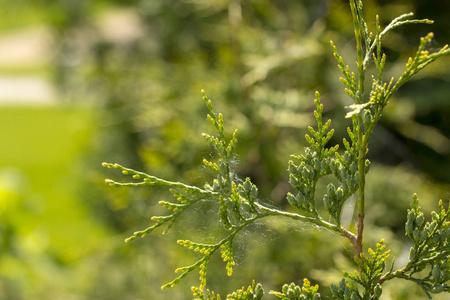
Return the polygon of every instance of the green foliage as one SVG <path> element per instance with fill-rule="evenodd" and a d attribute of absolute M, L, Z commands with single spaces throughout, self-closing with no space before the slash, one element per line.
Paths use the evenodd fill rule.
<path fill-rule="evenodd" d="M 320 102 L 319 95 L 317 92 L 315 103 L 317 109 L 314 113 L 318 126 L 317 132 L 311 127 L 307 127 L 313 137 L 312 139 L 308 134 L 304 137 L 311 146 L 305 149 L 306 155 L 292 156 L 300 162 L 297 166 L 293 161 L 289 161 L 290 184 L 299 192 L 295 196 L 288 192 L 287 199 L 291 205 L 305 212 L 318 215 L 315 205 L 315 188 L 320 178 L 331 173 L 331 165 L 337 163 L 329 157 L 338 150 L 338 145 L 330 149 L 324 147 L 334 134 L 334 129 L 327 132 L 332 120 L 328 120 L 325 124 L 322 124 L 322 118 L 323 106 Z M 328 196 L 324 196 L 327 197 L 325 201 L 328 210 L 331 211 L 333 209 L 332 204 Z M 338 168 L 334 167 L 335 171 Z"/>
<path fill-rule="evenodd" d="M 321 298 L 320 294 L 317 292 L 319 288 L 318 284 L 312 287 L 308 279 L 304 278 L 303 285 L 304 286 L 300 287 L 294 283 L 289 284 L 284 284 L 282 288 L 282 292 L 278 292 L 272 291 L 270 293 L 284 300 L 320 300 Z"/>
<path fill-rule="evenodd" d="M 260 300 L 264 294 L 264 290 L 261 284 L 257 284 L 253 281 L 251 286 L 248 286 L 247 289 L 244 287 L 231 294 L 227 295 L 227 300 Z M 220 295 L 214 293 L 208 290 L 205 297 L 203 290 L 197 287 L 192 287 L 193 295 L 194 297 L 198 297 L 194 300 L 221 300 Z"/>
<path fill-rule="evenodd" d="M 450 249 L 450 213 L 444 209 L 442 201 L 439 202 L 439 207 L 437 212 L 433 211 L 431 214 L 431 222 L 426 220 L 421 210 L 417 196 L 418 195 L 414 195 L 410 210 L 408 210 L 406 226 L 405 224 L 406 234 L 414 244 L 410 249 L 408 263 L 404 268 L 388 273 L 382 277 L 382 281 L 396 277 L 410 280 L 418 284 L 424 291 L 431 300 L 432 298 L 431 294 L 435 294 L 450 291 L 450 287 L 447 283 L 450 279 L 450 269 L 449 265 Z M 428 266 L 428 270 L 424 273 L 429 273 L 424 276 L 423 272 Z"/>
<path fill-rule="evenodd" d="M 204 160 L 204 164 L 217 174 L 211 185 L 206 183 L 203 189 L 179 183 L 170 182 L 115 164 L 103 163 L 105 167 L 121 170 L 124 174 L 143 181 L 132 183 L 121 183 L 110 180 L 106 181 L 112 186 L 166 185 L 182 190 L 183 194 L 171 189 L 172 193 L 177 199 L 178 203 L 159 201 L 161 205 L 174 212 L 170 216 L 151 217 L 157 223 L 144 230 L 136 232 L 125 242 L 129 242 L 138 237 L 144 237 L 157 228 L 167 223 L 165 234 L 176 220 L 186 209 L 202 200 L 208 200 L 220 203 L 218 213 L 223 226 L 228 233 L 226 237 L 214 244 L 202 244 L 186 240 L 177 243 L 203 255 L 199 260 L 190 266 L 178 268 L 175 272 L 182 274 L 172 281 L 164 285 L 162 289 L 175 286 L 182 279 L 192 271 L 198 268 L 200 275 L 200 284 L 199 289 L 203 289 L 206 284 L 207 267 L 211 257 L 219 249 L 226 266 L 228 276 L 232 275 L 234 262 L 233 253 L 233 241 L 237 234 L 244 228 L 255 221 L 269 214 L 256 209 L 255 202 L 258 192 L 256 186 L 252 184 L 248 177 L 244 183 L 237 183 L 236 175 L 230 172 L 230 164 L 233 154 L 237 131 L 235 131 L 231 140 L 227 143 L 224 136 L 223 123 L 223 116 L 214 114 L 211 102 L 204 93 L 204 100 L 209 110 L 208 118 L 218 133 L 217 137 L 206 134 L 202 134 L 210 144 L 218 150 L 219 158 L 217 162 Z"/>
<path fill-rule="evenodd" d="M 252 285 L 245 289 L 245 287 L 242 287 L 242 289 L 238 290 L 227 296 L 227 300 L 257 300 L 261 299 L 264 294 L 264 291 L 261 284 L 255 284 L 255 281 L 253 281 Z"/>
<path fill-rule="evenodd" d="M 362 299 L 379 299 L 382 291 L 380 283 L 380 279 L 385 267 L 385 262 L 389 256 L 389 251 L 382 252 L 385 247 L 383 239 L 377 246 L 376 252 L 369 248 L 368 251 L 370 257 L 368 258 L 362 255 L 358 258 L 355 258 L 355 261 L 358 266 L 360 271 L 355 271 L 351 273 L 344 272 L 344 277 L 348 278 L 359 285 L 363 288 L 363 295 L 360 294 L 357 287 L 348 282 L 344 279 L 342 279 L 338 287 L 332 283 L 331 288 L 333 295 L 339 299 L 345 300 Z"/>
<path fill-rule="evenodd" d="M 231 277 L 235 263 L 233 249 L 236 236 L 245 228 L 256 221 L 271 216 L 283 217 L 313 225 L 347 238 L 354 250 L 357 270 L 352 273 L 344 272 L 344 277 L 338 285 L 331 285 L 331 291 L 334 297 L 345 300 L 368 299 L 379 299 L 382 292 L 382 283 L 396 278 L 409 280 L 418 283 L 431 300 L 430 293 L 449 292 L 448 240 L 449 215 L 445 211 L 441 202 L 438 212 L 432 212 L 432 223 L 425 222 L 416 197 L 407 217 L 406 232 L 414 244 L 410 253 L 409 261 L 404 268 L 394 271 L 392 267 L 384 276 L 385 264 L 390 252 L 385 250 L 384 240 L 377 245 L 375 251 L 369 248 L 366 255 L 363 246 L 363 238 L 365 214 L 365 182 L 370 163 L 367 159 L 369 139 L 392 95 L 414 75 L 436 59 L 450 52 L 446 46 L 432 54 L 425 50 L 433 38 L 432 32 L 421 39 L 419 47 L 414 57 L 408 60 L 405 72 L 396 80 L 392 78 L 384 82 L 386 55 L 382 53 L 381 40 L 386 33 L 400 26 L 410 24 L 431 24 L 430 20 L 407 20 L 412 14 L 405 14 L 395 19 L 382 31 L 378 16 L 375 34 L 371 33 L 363 17 L 362 1 L 349 0 L 356 41 L 357 73 L 352 72 L 339 54 L 335 45 L 331 43 L 333 52 L 343 76 L 340 80 L 346 87 L 346 93 L 354 100 L 346 117 L 352 120 L 352 127 L 347 129 L 349 140 L 343 139 L 345 150 L 339 154 L 338 145 L 327 147 L 334 133 L 330 120 L 323 122 L 323 106 L 320 101 L 319 93 L 316 94 L 314 115 L 318 129 L 308 127 L 310 134 L 304 137 L 310 146 L 305 149 L 305 155 L 292 155 L 294 161 L 288 161 L 289 181 L 297 194 L 287 193 L 286 200 L 300 213 L 294 213 L 276 209 L 265 203 L 258 196 L 258 189 L 249 177 L 241 181 L 230 166 L 234 158 L 237 139 L 237 130 L 228 141 L 225 133 L 223 115 L 215 113 L 211 102 L 203 92 L 203 98 L 209 111 L 208 118 L 218 135 L 203 134 L 209 145 L 217 151 L 218 157 L 212 160 L 203 160 L 204 165 L 215 175 L 211 183 L 206 183 L 202 188 L 165 180 L 115 164 L 104 163 L 104 166 L 122 171 L 126 175 L 132 175 L 136 181 L 124 183 L 106 180 L 112 186 L 169 186 L 177 202 L 160 201 L 160 204 L 171 211 L 171 215 L 152 217 L 155 224 L 141 231 L 136 232 L 126 242 L 145 236 L 162 225 L 167 225 L 165 233 L 187 209 L 203 201 L 218 203 L 217 218 L 221 223 L 225 234 L 215 242 L 206 244 L 182 239 L 177 243 L 200 254 L 200 258 L 191 265 L 175 269 L 179 276 L 161 288 L 173 287 L 192 271 L 199 269 L 199 286 L 192 288 L 195 299 L 220 299 L 215 293 L 207 291 L 206 298 L 203 291 L 206 287 L 208 266 L 214 253 L 219 252 L 226 265 L 227 274 Z M 306 278 L 302 287 L 292 284 L 283 286 L 281 293 L 272 291 L 270 293 L 282 299 L 320 299 L 317 286 L 312 287 Z M 343 206 L 350 197 L 357 194 L 355 229 L 344 227 L 341 223 Z M 248 290 L 243 289 L 229 295 L 227 299 L 259 299 L 263 296 L 262 286 L 253 284 Z M 324 195 L 317 197 L 319 179 L 331 174 L 340 185 L 330 182 Z M 374 62 L 376 75 L 372 76 L 372 86 L 370 93 L 365 93 L 365 80 L 370 61 Z M 424 270 L 428 265 L 431 269 L 428 275 L 417 277 L 412 276 Z M 317 202 L 322 198 L 326 212 L 321 212 L 317 207 Z"/>

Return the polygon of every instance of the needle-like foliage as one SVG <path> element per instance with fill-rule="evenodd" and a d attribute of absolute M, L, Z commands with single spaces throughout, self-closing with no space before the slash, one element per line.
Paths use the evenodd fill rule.
<path fill-rule="evenodd" d="M 214 173 L 214 179 L 202 187 L 191 186 L 178 182 L 171 182 L 115 164 L 104 163 L 105 167 L 120 170 L 123 174 L 132 176 L 134 181 L 124 183 L 106 180 L 112 186 L 168 186 L 175 201 L 160 201 L 159 204 L 171 211 L 167 216 L 153 216 L 154 225 L 134 233 L 126 242 L 146 236 L 158 227 L 165 226 L 163 233 L 167 233 L 170 228 L 186 210 L 204 200 L 218 203 L 217 216 L 226 234 L 214 242 L 206 244 L 188 240 L 179 240 L 178 244 L 200 254 L 199 259 L 190 265 L 178 268 L 175 272 L 182 274 L 161 288 L 173 287 L 194 270 L 199 271 L 199 287 L 192 287 L 193 297 L 200 300 L 221 300 L 220 295 L 205 289 L 209 262 L 216 252 L 222 257 L 228 275 L 232 276 L 234 263 L 234 242 L 236 237 L 244 228 L 258 220 L 271 216 L 285 217 L 304 223 L 309 223 L 347 238 L 355 252 L 355 272 L 343 272 L 344 278 L 336 285 L 331 285 L 331 293 L 336 299 L 353 300 L 379 299 L 382 293 L 382 284 L 389 280 L 401 279 L 416 282 L 430 299 L 433 293 L 449 293 L 450 267 L 450 244 L 449 212 L 445 210 L 441 201 L 437 212 L 432 212 L 431 221 L 426 221 L 415 195 L 408 216 L 405 233 L 413 243 L 407 264 L 403 268 L 384 270 L 389 254 L 382 240 L 374 249 L 363 250 L 363 240 L 365 209 L 365 181 L 370 165 L 366 157 L 370 137 L 392 95 L 409 79 L 438 58 L 450 52 L 447 46 L 431 54 L 426 49 L 433 37 L 432 32 L 421 39 L 416 55 L 407 61 L 405 70 L 399 78 L 391 78 L 386 81 L 384 77 L 386 58 L 382 51 L 382 38 L 388 32 L 400 26 L 412 24 L 431 24 L 432 20 L 411 20 L 412 14 L 405 14 L 393 20 L 386 28 L 382 29 L 377 15 L 375 33 L 370 32 L 364 19 L 362 1 L 349 0 L 355 33 L 357 73 L 351 72 L 332 41 L 332 51 L 342 74 L 341 81 L 354 103 L 345 117 L 351 119 L 351 127 L 347 129 L 349 140 L 343 139 L 344 150 L 338 153 L 338 145 L 328 146 L 335 130 L 331 128 L 331 120 L 323 121 L 323 105 L 320 101 L 320 94 L 316 92 L 314 103 L 316 107 L 314 113 L 316 127 L 308 127 L 309 133 L 305 137 L 309 147 L 305 148 L 304 154 L 294 155 L 288 163 L 289 181 L 296 193 L 287 193 L 286 199 L 299 213 L 277 210 L 259 199 L 257 186 L 248 178 L 242 180 L 232 171 L 231 164 L 234 158 L 237 139 L 237 129 L 232 133 L 230 138 L 226 137 L 223 115 L 214 111 L 211 100 L 203 92 L 203 99 L 208 109 L 208 119 L 216 131 L 215 135 L 203 134 L 204 138 L 218 153 L 217 160 L 203 160 L 204 165 Z M 285 300 L 321 299 L 318 286 L 313 286 L 305 279 L 302 287 L 293 283 L 284 285 L 281 292 L 273 291 L 269 293 Z M 344 203 L 353 195 L 357 197 L 355 233 L 341 224 L 341 216 Z M 226 299 L 261 299 L 264 294 L 262 285 L 254 283 L 228 295 Z M 325 194 L 317 195 L 317 182 L 326 175 L 332 175 L 338 182 L 328 184 Z M 367 94 L 363 89 L 368 66 L 373 61 L 376 73 L 372 78 L 372 88 Z M 317 206 L 318 201 L 323 201 L 326 213 L 320 213 Z M 428 275 L 421 272 L 428 267 Z"/>

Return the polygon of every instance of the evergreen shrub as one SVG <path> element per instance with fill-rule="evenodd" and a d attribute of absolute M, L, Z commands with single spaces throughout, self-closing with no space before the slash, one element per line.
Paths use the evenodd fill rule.
<path fill-rule="evenodd" d="M 126 242 L 147 236 L 155 229 L 164 226 L 164 233 L 168 232 L 181 215 L 190 213 L 189 209 L 206 201 L 217 203 L 216 218 L 223 228 L 223 236 L 212 243 L 201 243 L 190 240 L 179 240 L 178 244 L 198 253 L 200 258 L 192 264 L 174 270 L 181 274 L 170 282 L 163 285 L 163 289 L 176 286 L 184 277 L 195 270 L 199 271 L 199 285 L 192 287 L 193 298 L 204 300 L 221 299 L 220 295 L 206 288 L 209 262 L 214 255 L 220 255 L 225 263 L 227 274 L 231 277 L 235 263 L 235 238 L 246 228 L 258 221 L 270 217 L 288 218 L 296 222 L 312 224 L 319 230 L 323 229 L 347 239 L 354 252 L 355 272 L 342 272 L 343 279 L 330 286 L 332 298 L 345 300 L 368 299 L 380 299 L 385 283 L 392 280 L 408 280 L 418 285 L 430 300 L 434 294 L 450 293 L 448 282 L 450 278 L 450 227 L 449 212 L 440 200 L 438 209 L 426 217 L 420 209 L 418 196 L 414 194 L 405 225 L 405 233 L 411 242 L 409 257 L 405 265 L 394 269 L 394 262 L 387 264 L 390 253 L 383 240 L 369 248 L 364 245 L 364 223 L 366 215 L 366 176 L 370 169 L 370 162 L 367 158 L 369 140 L 393 94 L 413 76 L 440 57 L 450 53 L 447 45 L 432 53 L 427 50 L 434 37 L 432 32 L 421 38 L 416 54 L 407 61 L 404 72 L 397 78 L 384 78 L 386 57 L 382 49 L 382 38 L 390 31 L 404 25 L 415 24 L 432 24 L 431 20 L 412 19 L 412 13 L 402 15 L 395 19 L 386 28 L 382 28 L 377 15 L 375 33 L 370 32 L 364 19 L 362 1 L 350 0 L 356 44 L 356 72 L 352 72 L 332 41 L 331 47 L 342 75 L 340 80 L 345 87 L 345 91 L 354 103 L 348 107 L 347 119 L 351 120 L 351 126 L 347 129 L 348 139 L 343 139 L 344 149 L 340 150 L 339 145 L 329 146 L 333 133 L 330 120 L 323 120 L 323 108 L 318 91 L 315 95 L 315 127 L 309 126 L 305 139 L 309 145 L 302 154 L 294 155 L 288 163 L 289 181 L 293 191 L 286 194 L 286 199 L 296 212 L 287 211 L 276 208 L 263 196 L 259 195 L 259 189 L 250 178 L 241 179 L 233 171 L 232 164 L 235 160 L 238 131 L 234 131 L 230 138 L 224 128 L 224 116 L 215 112 L 211 101 L 202 90 L 203 98 L 209 112 L 208 119 L 216 131 L 215 135 L 203 133 L 208 144 L 217 150 L 216 158 L 202 160 L 204 164 L 215 175 L 213 180 L 201 187 L 166 180 L 113 163 L 103 163 L 105 167 L 116 169 L 133 178 L 131 182 L 105 181 L 112 186 L 164 186 L 170 189 L 175 201 L 162 201 L 158 203 L 171 211 L 169 215 L 152 217 L 154 225 L 136 232 Z M 269 294 L 284 300 L 321 299 L 318 285 L 313 285 L 305 278 L 300 286 L 295 283 L 284 284 L 279 292 L 270 290 Z M 227 299 L 261 299 L 266 293 L 262 285 L 254 281 L 250 285 L 227 295 Z M 349 226 L 344 226 L 342 219 L 343 206 L 350 197 L 357 197 L 353 221 Z M 323 194 L 319 194 L 318 181 L 325 177 L 329 182 Z M 371 90 L 366 92 L 366 78 L 370 76 Z M 374 64 L 373 76 L 370 68 Z"/>

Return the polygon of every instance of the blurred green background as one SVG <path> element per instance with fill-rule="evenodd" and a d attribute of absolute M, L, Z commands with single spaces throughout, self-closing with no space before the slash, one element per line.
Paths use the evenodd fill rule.
<path fill-rule="evenodd" d="M 277 207 L 288 208 L 284 197 L 289 188 L 286 169 L 289 155 L 302 153 L 305 143 L 303 137 L 312 121 L 314 91 L 320 91 L 326 118 L 332 118 L 336 133 L 333 143 L 340 143 L 349 124 L 343 117 L 350 101 L 339 81 L 339 72 L 329 46 L 331 38 L 348 64 L 354 69 L 354 38 L 348 3 L 344 0 L 151 0 L 43 1 L 1 0 L 0 8 L 0 299 L 190 299 L 189 286 L 197 284 L 197 274 L 190 275 L 179 287 L 162 292 L 159 287 L 174 278 L 174 268 L 194 262 L 193 253 L 175 244 L 176 239 L 191 238 L 198 242 L 214 239 L 210 234 L 218 229 L 216 219 L 202 210 L 196 210 L 165 237 L 159 233 L 125 246 L 123 240 L 134 232 L 151 224 L 150 216 L 166 213 L 156 203 L 170 197 L 166 190 L 154 189 L 115 189 L 104 186 L 104 177 L 122 177 L 100 167 L 102 161 L 115 162 L 171 180 L 200 185 L 211 178 L 201 165 L 202 158 L 215 155 L 201 137 L 201 132 L 211 132 L 199 90 L 205 89 L 218 111 L 223 113 L 229 133 L 239 127 L 239 143 L 235 171 L 243 177 L 249 176 L 259 187 L 262 200 Z M 418 194 L 425 212 L 435 208 L 440 198 L 448 205 L 450 186 L 450 57 L 444 57 L 412 79 L 393 99 L 373 137 L 369 155 L 373 165 L 368 176 L 366 247 L 373 247 L 382 237 L 393 251 L 398 266 L 404 264 L 409 247 L 404 236 L 405 217 L 413 192 Z M 340 270 L 352 270 L 352 248 L 338 236 L 284 220 L 272 219 L 256 225 L 242 234 L 236 246 L 236 268 L 232 278 L 227 278 L 224 264 L 217 258 L 209 268 L 209 286 L 223 296 L 254 279 L 268 289 L 279 289 L 283 283 L 300 282 L 306 277 L 323 286 L 321 294 L 330 295 L 325 286 L 340 279 Z M 413 55 L 420 37 L 433 30 L 436 38 L 429 50 L 433 51 L 450 42 L 450 2 L 443 0 L 411 0 L 387 1 L 365 0 L 366 21 L 373 31 L 376 13 L 385 26 L 393 17 L 412 11 L 417 17 L 435 19 L 435 25 L 411 25 L 386 35 L 384 50 L 387 55 L 389 77 L 401 74 L 407 57 Z M 404 283 L 394 286 L 387 284 L 382 299 L 423 299 L 424 295 L 414 286 Z M 350 201 L 344 215 L 352 215 Z M 206 211 L 214 208 L 205 204 Z"/>

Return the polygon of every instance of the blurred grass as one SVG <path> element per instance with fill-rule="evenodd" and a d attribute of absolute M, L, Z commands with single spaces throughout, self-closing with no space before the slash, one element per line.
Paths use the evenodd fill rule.
<path fill-rule="evenodd" d="M 26 218 L 18 223 L 23 225 L 24 234 L 40 227 L 48 233 L 53 248 L 58 247 L 65 248 L 82 244 L 96 239 L 98 235 L 105 232 L 89 223 L 94 219 L 88 217 L 88 213 L 76 197 L 76 185 L 79 178 L 75 177 L 80 170 L 78 165 L 88 146 L 95 126 L 92 114 L 89 110 L 76 108 L 45 107 L 33 108 L 10 108 L 1 108 L 0 130 L 0 140 L 3 141 L 0 150 L 0 167 L 4 170 L 19 173 L 26 185 L 21 191 L 26 197 L 31 196 L 35 199 L 28 204 L 34 207 L 37 216 L 33 218 Z M 76 223 L 83 218 L 86 222 Z"/>
<path fill-rule="evenodd" d="M 98 245 L 98 241 L 110 234 L 109 230 L 96 220 L 83 201 L 79 201 L 79 192 L 77 188 L 84 179 L 80 162 L 88 152 L 95 126 L 95 120 L 91 111 L 85 108 L 49 106 L 43 107 L 0 107 L 0 187 L 1 227 L 9 229 L 10 239 L 5 245 L 5 235 L 2 236 L 4 250 L 11 250 L 0 255 L 0 275 L 14 280 L 24 285 L 34 278 L 40 280 L 52 277 L 56 274 L 46 268 L 62 265 L 76 261 Z M 21 273 L 31 267 L 36 274 L 29 277 Z M 40 263 L 36 265 L 28 263 L 31 261 Z M 51 263 L 44 263 L 48 259 Z M 48 267 L 42 269 L 43 264 Z M 32 288 L 39 287 L 39 283 Z M 19 260 L 14 263 L 14 258 Z"/>

